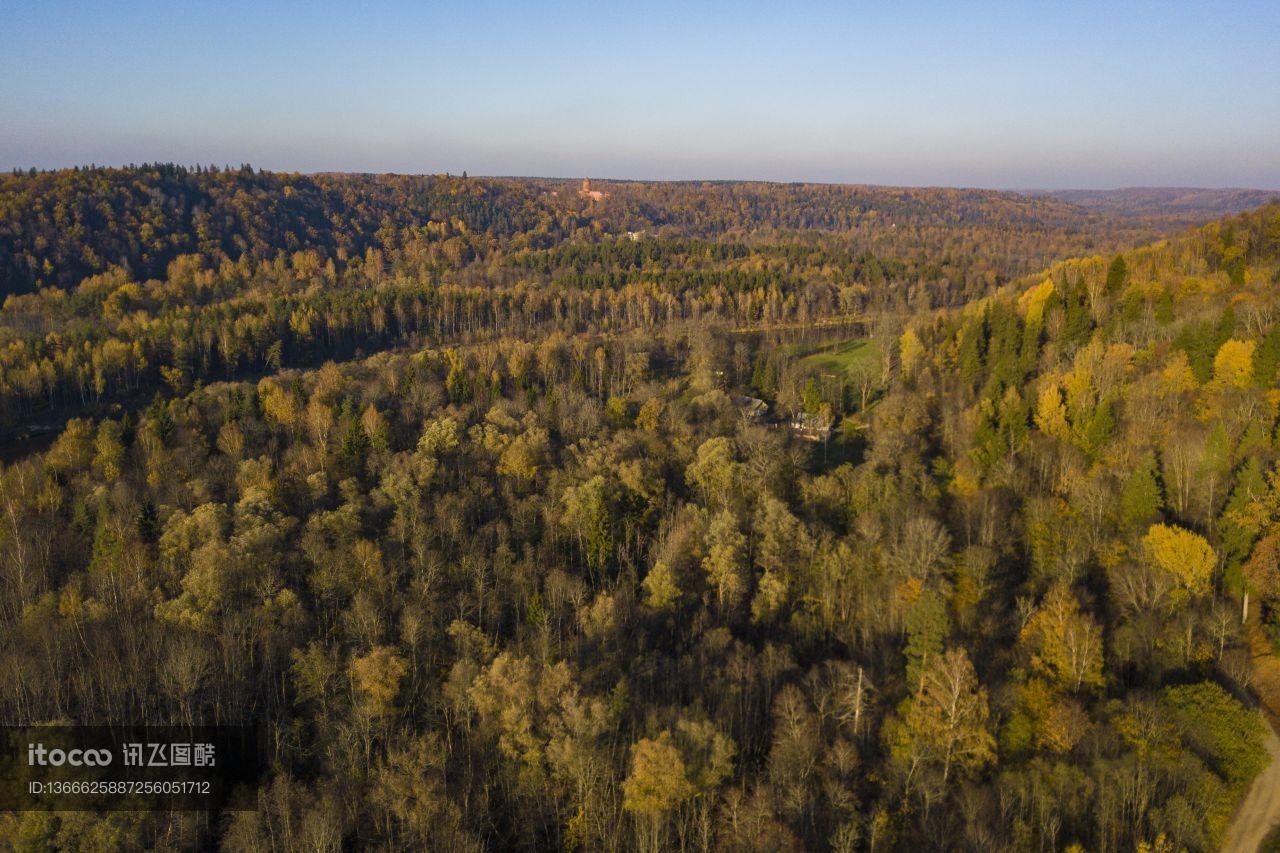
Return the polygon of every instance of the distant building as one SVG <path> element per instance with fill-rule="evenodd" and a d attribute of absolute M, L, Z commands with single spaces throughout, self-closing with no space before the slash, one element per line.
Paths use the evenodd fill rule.
<path fill-rule="evenodd" d="M 748 420 L 754 423 L 760 423 L 766 419 L 768 412 L 768 404 L 760 399 L 748 396 L 734 396 L 733 402 L 743 416 Z"/>
<path fill-rule="evenodd" d="M 799 438 L 810 441 L 818 441 L 825 442 L 829 440 L 832 430 L 832 421 L 829 416 L 799 412 L 793 418 L 790 424 L 792 430 Z"/>
<path fill-rule="evenodd" d="M 579 196 L 593 201 L 601 201 L 607 196 L 604 192 L 597 190 L 593 190 L 589 179 L 583 178 L 582 187 L 579 192 Z"/>

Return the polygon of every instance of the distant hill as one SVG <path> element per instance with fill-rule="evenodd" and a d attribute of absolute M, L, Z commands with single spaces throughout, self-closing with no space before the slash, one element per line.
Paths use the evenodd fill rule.
<path fill-rule="evenodd" d="M 1079 190 L 1029 191 L 1029 195 L 1052 198 L 1079 206 L 1095 212 L 1116 216 L 1172 218 L 1189 222 L 1231 215 L 1251 210 L 1280 198 L 1280 191 L 1251 189 L 1156 188 L 1135 187 L 1110 190 Z"/>
<path fill-rule="evenodd" d="M 436 223 L 462 223 L 466 232 L 500 240 L 524 234 L 536 243 L 559 243 L 582 227 L 614 233 L 646 231 L 714 239 L 766 230 L 815 230 L 887 235 L 894 229 L 993 229 L 1020 237 L 1033 254 L 1011 271 L 1022 274 L 1056 259 L 1117 240 L 1130 247 L 1163 232 L 1146 221 L 1137 224 L 1052 198 L 991 190 L 743 183 L 661 182 L 602 182 L 583 185 L 565 180 L 338 174 L 300 175 L 242 169 L 190 169 L 169 163 L 126 168 L 96 168 L 0 175 L 0 297 L 50 287 L 73 288 L 84 279 L 120 266 L 140 281 L 161 277 L 178 256 L 198 253 L 215 267 L 221 259 L 270 260 L 279 254 L 310 250 L 356 256 L 371 247 L 392 248 L 401 232 Z M 1093 243 L 1078 238 L 1048 253 L 1047 241 L 1064 236 L 1089 236 Z"/>

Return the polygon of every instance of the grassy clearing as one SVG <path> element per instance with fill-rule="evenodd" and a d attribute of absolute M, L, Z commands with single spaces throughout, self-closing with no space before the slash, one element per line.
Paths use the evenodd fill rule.
<path fill-rule="evenodd" d="M 802 365 L 818 373 L 842 375 L 861 362 L 877 360 L 881 358 L 880 348 L 875 342 L 865 338 L 853 338 L 822 347 L 803 357 L 801 361 Z"/>

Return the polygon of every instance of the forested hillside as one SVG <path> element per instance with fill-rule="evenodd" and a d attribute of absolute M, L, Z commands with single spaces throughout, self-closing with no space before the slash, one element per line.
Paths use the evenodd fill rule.
<path fill-rule="evenodd" d="M 1069 190 L 1047 191 L 1032 194 L 1054 198 L 1091 210 L 1112 215 L 1130 217 L 1149 217 L 1189 221 L 1201 221 L 1206 217 L 1219 217 L 1241 213 L 1280 199 L 1280 191 L 1270 190 L 1134 187 L 1114 190 Z"/>
<path fill-rule="evenodd" d="M 21 454 L 0 470 L 0 719 L 262 722 L 272 746 L 257 813 L 0 814 L 0 836 L 18 847 L 473 850 L 1214 849 L 1265 757 L 1250 644 L 1280 644 L 1280 392 L 1280 205 L 1115 254 L 1139 234 L 1095 220 L 1055 220 L 1058 202 L 985 194 L 828 188 L 599 184 L 595 200 L 568 183 L 367 178 L 395 211 L 384 233 L 336 225 L 362 178 L 171 173 L 181 187 L 261 182 L 261 248 L 228 246 L 256 216 L 246 212 L 208 245 L 143 240 L 99 269 L 81 256 L 96 227 L 47 273 L 25 223 L 6 262 L 20 271 L 1 315 L 5 415 L 16 424 L 55 410 L 75 415 L 46 450 Z M 9 189 L 73 198 L 83 180 L 153 181 L 65 174 L 6 178 Z M 328 198 L 325 217 L 277 215 L 287 186 Z M 91 418 L 81 407 L 114 394 L 142 399 L 134 412 Z M 444 212 L 459 198 L 501 215 Z M 34 216 L 10 193 L 8 222 Z"/>
<path fill-rule="evenodd" d="M 434 220 L 462 222 L 470 230 L 501 236 L 534 231 L 561 237 L 578 224 L 572 217 L 558 222 L 531 184 L 505 181 L 463 183 L 446 177 L 350 176 L 312 176 L 256 171 L 247 165 L 237 169 L 195 168 L 159 164 L 121 169 L 94 168 L 0 175 L 0 293 L 19 293 L 43 287 L 73 288 L 85 277 L 120 267 L 140 281 L 165 275 L 168 264 L 180 256 L 196 254 L 215 269 L 223 259 L 258 261 L 309 249 L 331 254 L 361 253 L 368 247 L 387 242 L 399 228 Z"/>
<path fill-rule="evenodd" d="M 125 168 L 95 168 L 0 175 L 0 296 L 48 287 L 72 288 L 84 278 L 120 267 L 138 282 L 165 276 L 168 264 L 182 255 L 197 254 L 214 270 L 225 259 L 269 260 L 303 250 L 342 256 L 362 254 L 368 248 L 391 249 L 406 238 L 399 232 L 438 221 L 492 241 L 523 235 L 517 246 L 545 247 L 587 227 L 612 233 L 658 228 L 684 236 L 709 237 L 766 230 L 860 230 L 873 233 L 892 227 L 926 230 L 939 227 L 998 228 L 1023 245 L 1031 235 L 1064 242 L 1035 251 L 1024 245 L 1003 263 L 1043 265 L 1086 238 L 1110 242 L 1150 232 L 1054 199 L 980 190 L 890 188 L 802 184 L 610 182 L 596 186 L 599 199 L 580 192 L 573 182 L 530 179 L 476 179 L 430 176 L 268 173 L 243 166 L 234 169 L 157 164 Z"/>
<path fill-rule="evenodd" d="M 993 192 L 762 184 L 602 184 L 598 200 L 566 182 L 425 177 L 275 174 L 252 171 L 146 166 L 0 176 L 0 333 L 0 438 L 10 450 L 32 429 L 53 429 L 75 411 L 109 412 L 108 404 L 145 402 L 157 391 L 184 393 L 200 382 L 249 377 L 397 347 L 462 343 L 497 335 L 539 336 L 548 330 L 641 329 L 698 317 L 747 326 L 859 315 L 871 307 L 904 311 L 963 303 L 1064 256 L 1131 246 L 1161 229 L 1093 215 L 1058 201 Z"/>

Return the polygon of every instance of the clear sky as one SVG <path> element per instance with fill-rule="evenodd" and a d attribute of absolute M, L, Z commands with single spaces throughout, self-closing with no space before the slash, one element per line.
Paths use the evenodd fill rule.
<path fill-rule="evenodd" d="M 1043 188 L 1172 185 L 1280 188 L 1280 1 L 1262 2 L 843 2 L 486 2 L 360 2 L 12 0 L 0 10 L 0 168 L 159 161 L 241 164 L 280 169 L 653 178 L 719 178 Z"/>

